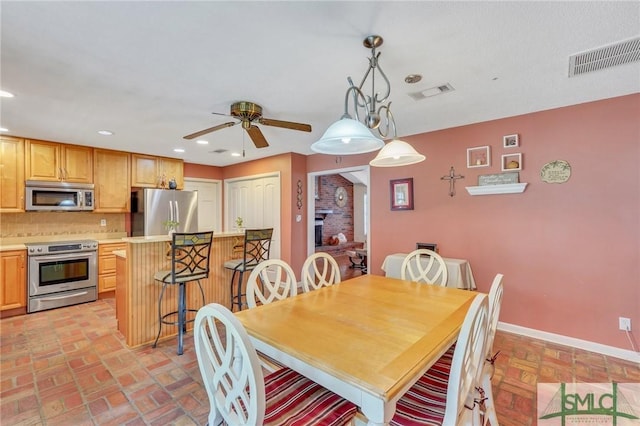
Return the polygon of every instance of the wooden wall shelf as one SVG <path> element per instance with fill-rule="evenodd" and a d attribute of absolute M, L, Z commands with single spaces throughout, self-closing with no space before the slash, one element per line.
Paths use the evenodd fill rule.
<path fill-rule="evenodd" d="M 500 194 L 523 193 L 528 183 L 514 183 L 512 184 L 506 184 L 490 185 L 480 186 L 466 187 L 467 192 L 471 195 L 481 195 Z"/>

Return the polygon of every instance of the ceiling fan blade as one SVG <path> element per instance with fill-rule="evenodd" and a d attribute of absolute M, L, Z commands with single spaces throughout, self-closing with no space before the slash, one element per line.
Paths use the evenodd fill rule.
<path fill-rule="evenodd" d="M 212 132 L 238 124 L 240 122 L 228 122 L 203 130 L 199 131 L 189 135 L 182 137 L 185 139 L 190 140 Z"/>
<path fill-rule="evenodd" d="M 227 113 L 223 113 L 213 112 L 211 114 L 223 116 L 231 117 L 231 115 Z"/>
<path fill-rule="evenodd" d="M 263 134 L 258 127 L 251 125 L 250 127 L 246 128 L 246 130 L 252 140 L 254 144 L 257 148 L 264 148 L 269 146 Z"/>
<path fill-rule="evenodd" d="M 258 121 L 259 123 L 264 125 L 284 128 L 301 131 L 310 132 L 312 131 L 312 127 L 308 124 L 300 123 L 285 121 L 276 120 L 264 118 L 260 118 Z"/>

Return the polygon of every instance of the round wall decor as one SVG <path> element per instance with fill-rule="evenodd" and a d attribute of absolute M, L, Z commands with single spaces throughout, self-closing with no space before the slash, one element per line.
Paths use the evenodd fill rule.
<path fill-rule="evenodd" d="M 571 172 L 571 166 L 567 161 L 563 160 L 555 160 L 545 164 L 541 169 L 540 175 L 543 182 L 550 183 L 562 183 L 566 182 L 570 178 Z"/>
<path fill-rule="evenodd" d="M 346 205 L 347 201 L 347 192 L 345 188 L 343 187 L 339 187 L 336 189 L 335 196 L 335 200 L 336 204 L 340 207 L 344 207 Z"/>

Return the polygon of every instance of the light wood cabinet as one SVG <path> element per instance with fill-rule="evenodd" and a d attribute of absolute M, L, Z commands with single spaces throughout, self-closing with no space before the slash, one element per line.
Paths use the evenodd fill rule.
<path fill-rule="evenodd" d="M 26 250 L 17 250 L 13 251 L 0 252 L 0 261 L 1 265 L 0 270 L 0 310 L 5 310 L 26 307 Z"/>
<path fill-rule="evenodd" d="M 116 257 L 112 252 L 116 250 L 124 250 L 126 247 L 126 243 L 110 243 L 100 244 L 98 250 L 98 292 L 100 293 L 115 290 L 116 286 Z"/>
<path fill-rule="evenodd" d="M 0 138 L 0 212 L 4 213 L 15 212 L 24 212 L 25 181 L 24 176 L 24 139 L 2 136 Z"/>
<path fill-rule="evenodd" d="M 25 173 L 27 180 L 53 181 L 59 181 L 79 183 L 93 183 L 93 149 L 90 147 L 63 144 L 45 141 L 26 140 Z"/>
<path fill-rule="evenodd" d="M 170 179 L 175 179 L 177 184 L 177 189 L 181 191 L 184 187 L 184 164 L 183 160 L 167 158 L 161 158 L 159 164 L 159 173 L 160 177 L 165 176 L 167 180 L 167 184 Z"/>
<path fill-rule="evenodd" d="M 183 160 L 137 154 L 132 154 L 131 159 L 132 163 L 131 170 L 131 187 L 139 187 L 160 188 L 164 179 L 167 186 L 170 179 L 175 178 L 177 185 L 177 189 L 183 189 L 184 185 L 184 165 Z"/>
<path fill-rule="evenodd" d="M 130 154 L 125 152 L 99 149 L 95 148 L 93 153 L 94 167 L 95 200 L 96 200 L 95 212 L 111 213 L 126 212 L 130 212 L 131 185 L 130 187 Z"/>

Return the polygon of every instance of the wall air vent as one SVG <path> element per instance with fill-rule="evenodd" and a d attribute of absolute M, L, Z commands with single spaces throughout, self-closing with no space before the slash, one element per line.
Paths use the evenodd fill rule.
<path fill-rule="evenodd" d="M 229 150 L 223 149 L 217 149 L 215 150 L 209 151 L 209 153 L 222 154 L 228 151 Z"/>
<path fill-rule="evenodd" d="M 409 96 L 416 101 L 431 97 L 445 93 L 455 90 L 449 83 L 448 83 L 430 88 L 416 92 L 408 93 Z"/>
<path fill-rule="evenodd" d="M 569 77 L 571 77 L 595 71 L 633 62 L 640 60 L 640 37 L 635 38 L 619 42 L 588 51 L 575 54 L 569 57 Z"/>

